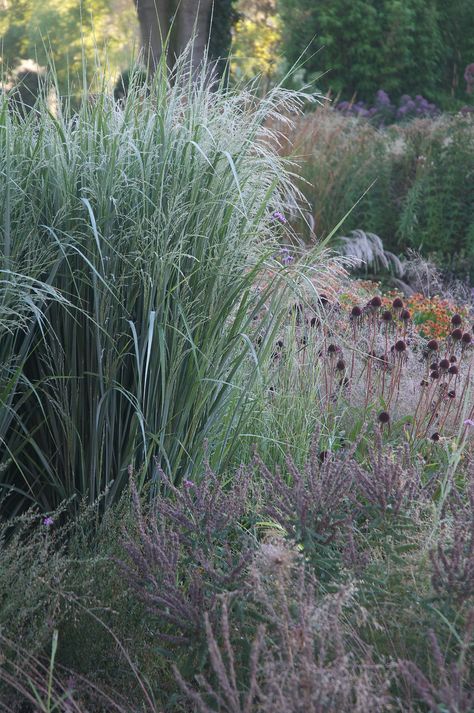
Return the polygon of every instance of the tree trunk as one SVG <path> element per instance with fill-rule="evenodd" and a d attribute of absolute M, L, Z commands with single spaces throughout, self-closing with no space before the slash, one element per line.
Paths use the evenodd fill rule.
<path fill-rule="evenodd" d="M 203 60 L 209 36 L 212 2 L 212 0 L 181 0 L 179 7 L 178 24 L 177 31 L 178 37 L 177 46 L 178 52 L 182 52 L 185 48 L 194 35 L 194 42 L 192 47 L 191 68 L 193 73 L 198 69 Z"/>
<path fill-rule="evenodd" d="M 170 18 L 172 11 L 169 4 L 169 0 L 134 0 L 136 7 L 140 28 L 142 48 L 145 61 L 151 71 L 155 71 L 163 50 L 163 46 L 170 28 Z"/>

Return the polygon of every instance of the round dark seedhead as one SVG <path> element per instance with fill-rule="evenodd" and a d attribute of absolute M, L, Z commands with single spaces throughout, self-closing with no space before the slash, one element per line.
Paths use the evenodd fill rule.
<path fill-rule="evenodd" d="M 445 358 L 441 360 L 439 364 L 439 368 L 444 371 L 448 370 L 450 365 L 450 363 L 448 359 Z"/>
<path fill-rule="evenodd" d="M 331 343 L 328 347 L 328 354 L 336 354 L 339 350 L 339 349 L 336 345 L 332 344 Z"/>
<path fill-rule="evenodd" d="M 392 313 L 388 310 L 386 310 L 382 313 L 381 317 L 384 322 L 388 323 L 392 321 L 393 317 Z"/>
<path fill-rule="evenodd" d="M 449 398 L 454 399 L 456 396 L 456 391 L 454 390 L 449 390 L 447 395 L 448 395 Z"/>
<path fill-rule="evenodd" d="M 453 364 L 457 362 L 457 359 L 455 355 L 451 355 L 449 360 L 451 364 Z"/>
<path fill-rule="evenodd" d="M 374 296 L 370 301 L 369 303 L 371 307 L 376 308 L 380 308 L 382 305 L 382 301 L 380 297 L 378 296 Z"/>
<path fill-rule="evenodd" d="M 427 344 L 427 348 L 431 351 L 438 351 L 439 347 L 438 341 L 435 339 L 431 339 Z"/>
<path fill-rule="evenodd" d="M 401 320 L 406 322 L 410 320 L 411 318 L 411 314 L 409 310 L 405 309 L 403 309 L 400 314 L 400 318 Z"/>
<path fill-rule="evenodd" d="M 431 379 L 435 380 L 439 379 L 440 375 L 439 371 L 437 370 L 432 370 L 430 374 Z"/>
<path fill-rule="evenodd" d="M 357 318 L 361 317 L 362 313 L 362 309 L 358 306 L 356 305 L 352 307 L 351 314 L 351 315 L 353 318 Z"/>
<path fill-rule="evenodd" d="M 317 323 L 317 319 L 316 317 L 312 317 L 310 321 L 310 325 L 311 327 L 315 327 Z"/>
<path fill-rule="evenodd" d="M 439 366 L 437 362 L 433 362 L 430 366 L 430 369 L 432 370 L 436 370 L 440 367 Z"/>
<path fill-rule="evenodd" d="M 448 373 L 452 375 L 457 375 L 458 373 L 458 367 L 454 365 L 453 365 L 448 369 Z"/>
<path fill-rule="evenodd" d="M 406 344 L 404 340 L 399 340 L 395 343 L 394 347 L 396 352 L 401 353 L 406 351 Z"/>
<path fill-rule="evenodd" d="M 453 316 L 451 319 L 451 324 L 455 327 L 459 327 L 462 323 L 462 319 L 460 315 L 456 313 Z"/>
<path fill-rule="evenodd" d="M 434 432 L 431 436 L 431 440 L 434 442 L 438 442 L 440 439 L 440 435 L 438 432 Z"/>
<path fill-rule="evenodd" d="M 424 379 L 420 382 L 420 386 L 423 387 L 425 387 L 429 385 L 429 382 L 425 379 Z"/>
<path fill-rule="evenodd" d="M 339 371 L 344 371 L 346 367 L 346 364 L 344 360 L 342 359 L 340 359 L 336 364 L 336 370 Z"/>
<path fill-rule="evenodd" d="M 457 328 L 452 331 L 450 336 L 453 340 L 458 341 L 462 339 L 463 333 L 461 329 Z"/>
<path fill-rule="evenodd" d="M 463 345 L 467 345 L 471 344 L 472 340 L 472 336 L 470 333 L 466 332 L 462 335 L 462 341 Z"/>
<path fill-rule="evenodd" d="M 387 411 L 383 411 L 379 413 L 378 418 L 379 423 L 384 424 L 386 424 L 390 422 L 390 416 Z"/>
<path fill-rule="evenodd" d="M 400 300 L 402 299 L 398 297 L 394 299 L 392 303 L 392 307 L 397 310 L 402 309 L 403 309 L 404 305 L 402 300 Z"/>

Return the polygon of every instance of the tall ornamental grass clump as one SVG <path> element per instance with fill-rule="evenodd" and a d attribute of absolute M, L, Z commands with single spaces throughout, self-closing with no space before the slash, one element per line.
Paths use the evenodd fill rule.
<path fill-rule="evenodd" d="M 251 386 L 258 374 L 259 362 L 268 355 L 279 311 L 275 285 L 286 268 L 274 259 L 283 227 L 271 214 L 296 198 L 288 166 L 274 151 L 275 138 L 265 126 L 269 120 L 298 111 L 306 97 L 278 88 L 258 102 L 251 89 L 229 93 L 223 85 L 212 86 L 206 66 L 199 77 L 190 77 L 185 56 L 169 78 L 164 63 L 145 87 L 132 80 L 126 103 L 120 106 L 104 93 L 83 99 L 77 114 L 61 103 L 55 115 L 41 99 L 26 118 L 13 115 L 4 98 L 0 116 L 0 159 L 2 304 L 9 298 L 16 273 L 24 275 L 20 298 L 39 313 L 32 316 L 27 343 L 21 321 L 2 331 L 0 363 L 19 369 L 7 408 L 9 420 L 1 432 L 0 479 L 11 508 L 18 498 L 49 508 L 78 493 L 93 500 L 106 489 L 108 502 L 120 492 L 130 467 L 140 468 L 140 479 L 157 477 L 159 465 L 174 482 L 192 477 L 193 466 L 201 460 L 204 442 L 207 438 L 214 468 L 228 461 L 237 446 L 251 402 Z M 249 340 L 253 319 L 265 303 L 267 334 L 257 353 Z M 36 279 L 52 293 L 32 299 Z M 273 278 L 256 290 L 259 276 L 272 267 Z"/>

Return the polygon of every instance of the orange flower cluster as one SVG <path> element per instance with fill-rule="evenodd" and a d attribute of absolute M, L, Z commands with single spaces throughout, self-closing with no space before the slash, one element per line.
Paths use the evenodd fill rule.
<path fill-rule="evenodd" d="M 451 317 L 456 313 L 460 314 L 464 321 L 469 319 L 469 312 L 468 307 L 457 305 L 451 300 L 438 296 L 426 297 L 420 293 L 407 297 L 395 290 L 381 295 L 383 308 L 390 309 L 394 298 L 399 297 L 403 300 L 404 306 L 410 311 L 412 324 L 421 336 L 428 339 L 442 339 L 448 336 L 452 330 Z M 354 302 L 370 300 L 375 294 L 381 294 L 380 283 L 365 280 L 353 280 L 350 289 L 339 294 L 339 303 L 345 311 L 350 310 Z"/>
<path fill-rule="evenodd" d="M 411 313 L 413 324 L 421 336 L 430 339 L 442 339 L 448 336 L 452 330 L 451 317 L 456 313 L 460 314 L 463 318 L 468 318 L 469 314 L 466 307 L 461 307 L 448 299 L 437 296 L 427 297 L 419 293 L 407 298 L 394 291 L 382 297 L 383 305 L 389 307 L 395 297 L 399 296 L 403 298 L 405 306 Z"/>

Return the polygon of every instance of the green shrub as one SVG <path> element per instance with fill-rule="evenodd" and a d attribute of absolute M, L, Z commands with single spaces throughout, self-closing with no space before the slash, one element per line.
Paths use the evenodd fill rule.
<path fill-rule="evenodd" d="M 294 63 L 309 44 L 312 51 L 305 64 L 308 75 L 325 74 L 317 81 L 326 93 L 328 89 L 348 100 L 354 95 L 369 102 L 379 88 L 387 91 L 397 99 L 404 94 L 420 94 L 439 104 L 452 104 L 454 100 L 467 102 L 466 87 L 463 77 L 464 68 L 474 60 L 474 9 L 469 0 L 460 0 L 447 6 L 443 0 L 357 0 L 350 2 L 346 0 L 278 0 L 283 26 L 283 51 L 289 62 Z"/>

